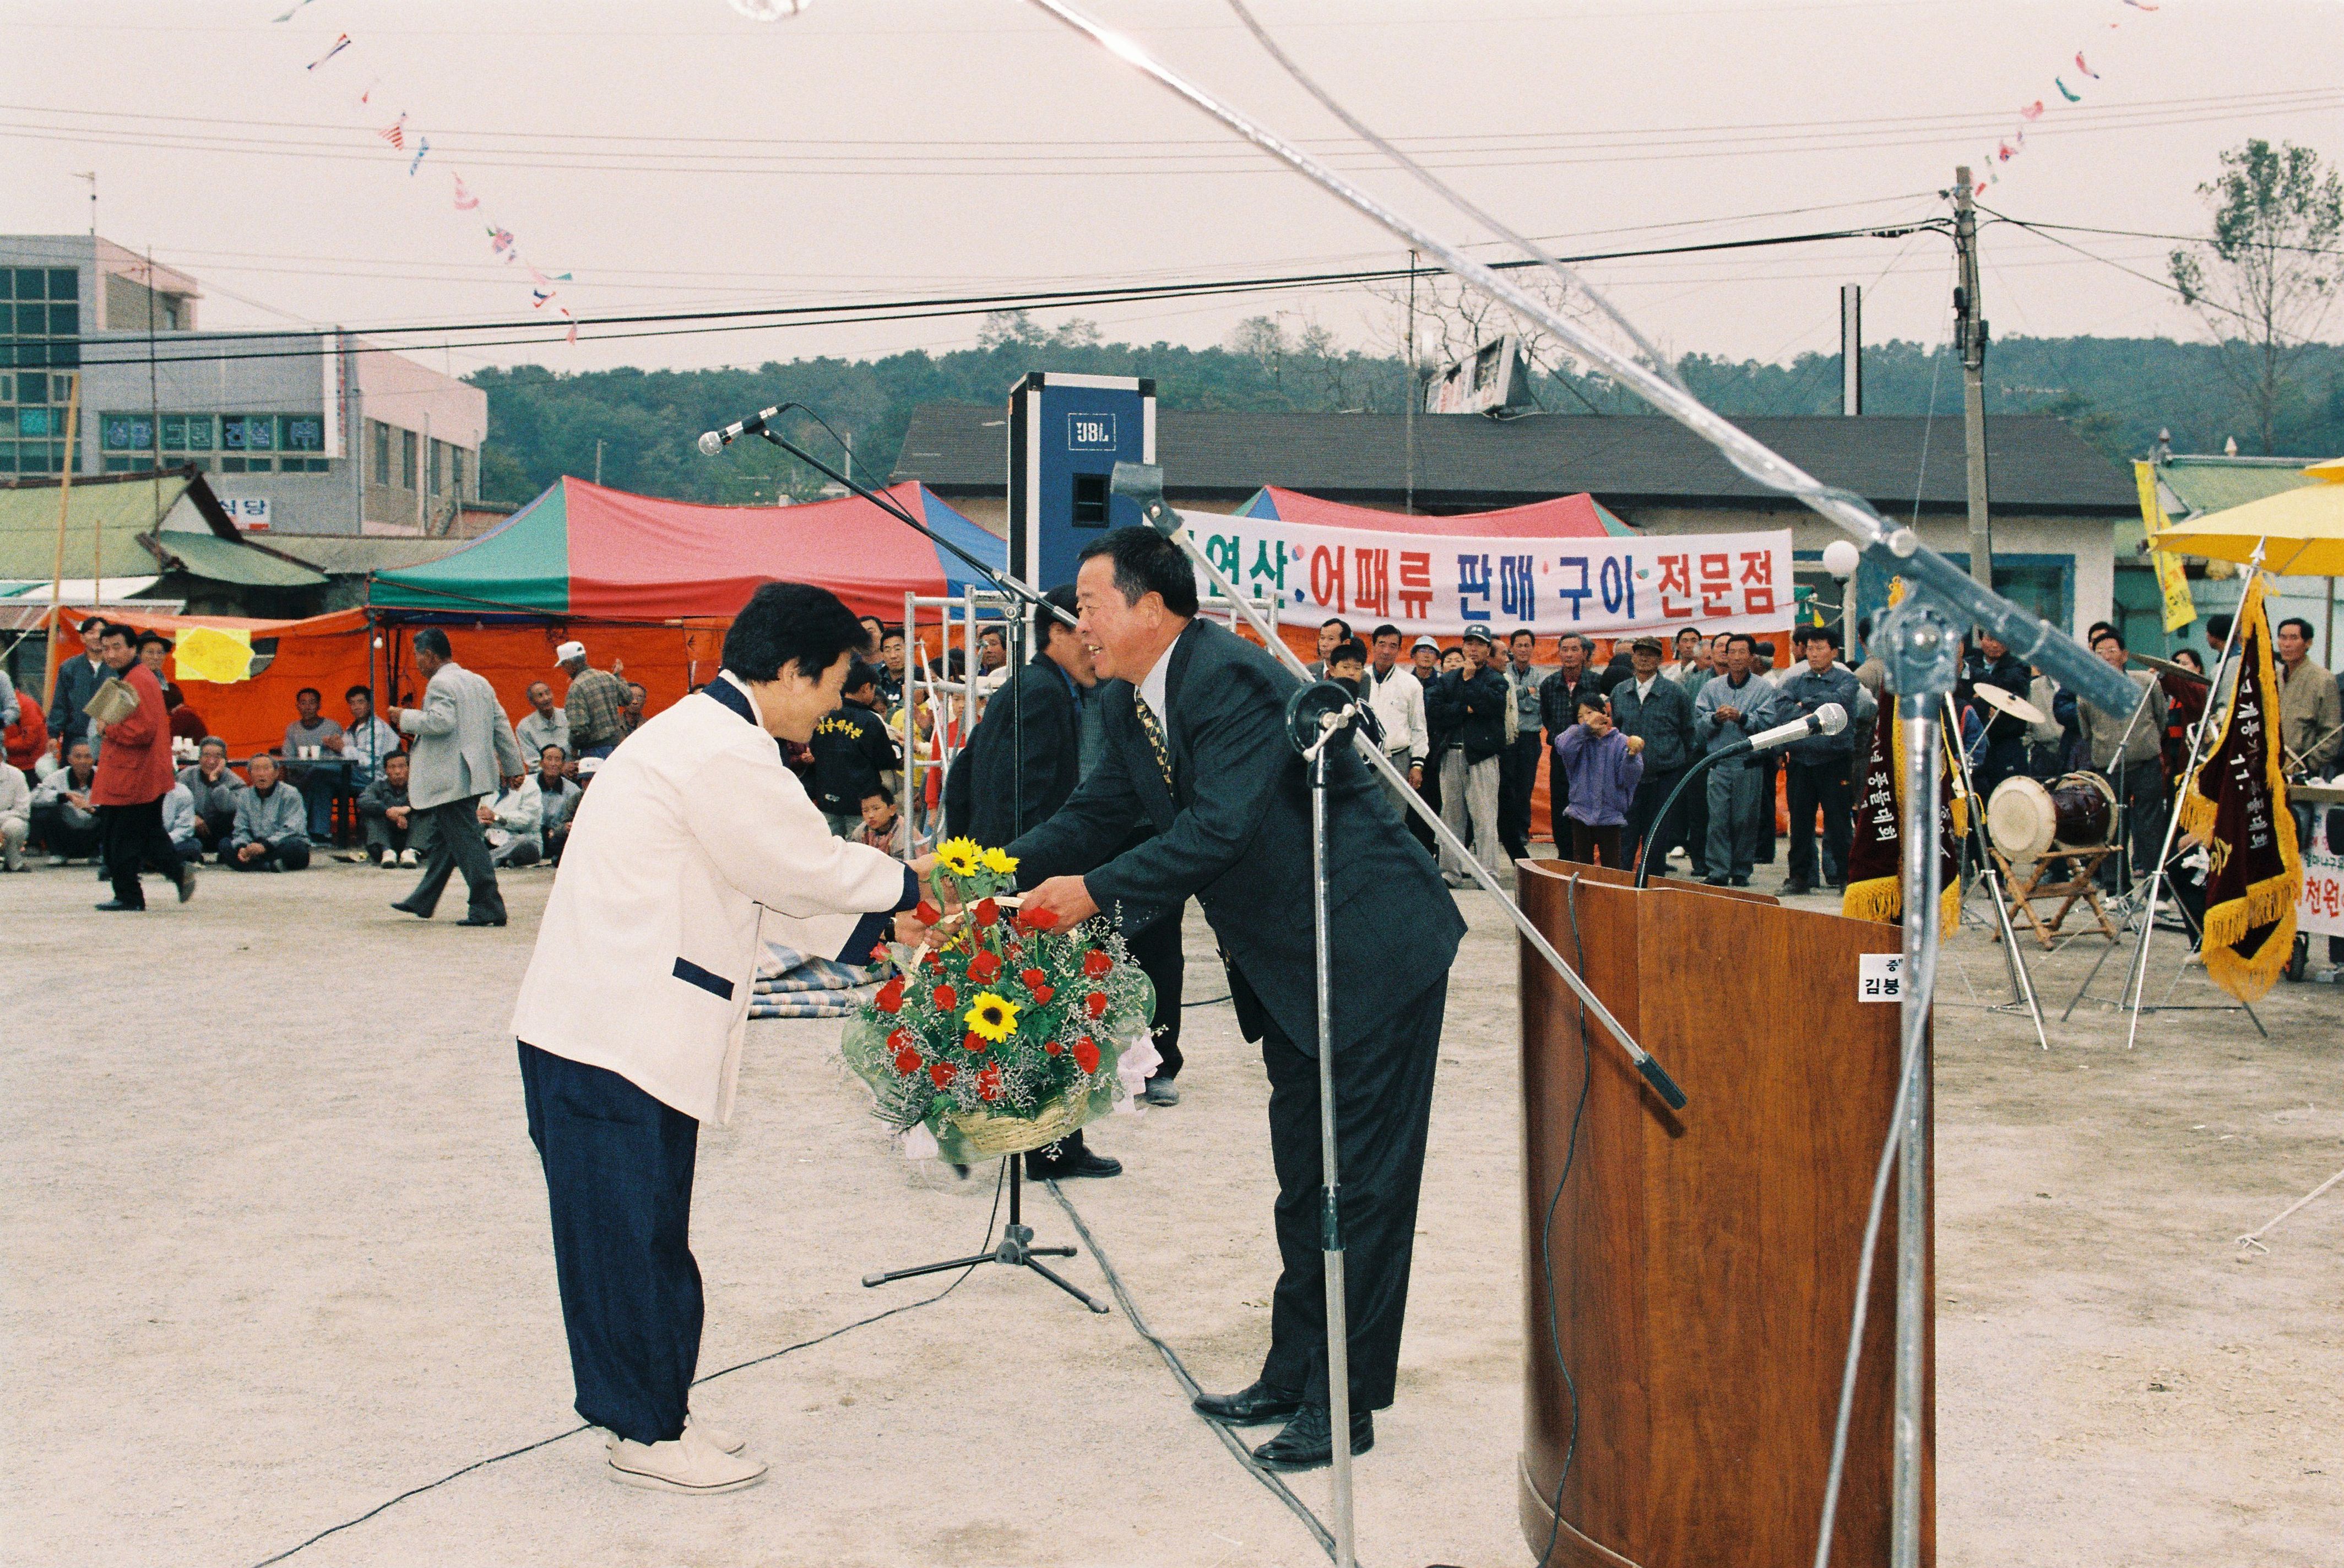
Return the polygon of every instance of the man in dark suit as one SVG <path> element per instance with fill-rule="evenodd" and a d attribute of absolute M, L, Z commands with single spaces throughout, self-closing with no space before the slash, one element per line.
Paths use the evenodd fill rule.
<path fill-rule="evenodd" d="M 1296 681 L 1268 652 L 1197 616 L 1196 582 L 1186 557 L 1152 530 L 1115 530 L 1085 549 L 1077 580 L 1080 629 L 1100 676 L 1117 680 L 1106 700 L 1104 754 L 1056 815 L 1013 845 L 1030 912 L 1042 908 L 1070 923 L 1120 902 L 1161 905 L 1197 896 L 1227 958 L 1236 1016 L 1247 1038 L 1259 1041 L 1270 1085 L 1270 1144 L 1279 1188 L 1274 1211 L 1282 1267 L 1273 1302 L 1270 1347 L 1258 1380 L 1237 1395 L 1199 1397 L 1199 1411 L 1235 1426 L 1293 1418 L 1257 1455 L 1268 1465 L 1301 1470 L 1330 1462 L 1332 1441 L 1319 1216 L 1321 1182 L 1309 800 L 1304 764 L 1286 737 L 1285 709 Z M 1463 923 L 1430 858 L 1402 827 L 1392 802 L 1351 748 L 1329 752 L 1328 833 L 1337 1127 L 1345 1236 L 1352 1451 L 1372 1446 L 1372 1411 L 1392 1401 L 1446 985 Z M 1144 823 L 1156 835 L 1120 854 L 1115 849 Z"/>
<path fill-rule="evenodd" d="M 1080 777 L 1083 693 L 1097 683 L 1088 651 L 1075 632 L 1044 609 L 1034 612 L 1033 641 L 1039 652 L 996 693 L 948 774 L 945 793 L 947 830 L 989 846 L 1005 845 L 1053 814 L 1073 792 Z M 1049 1151 L 1036 1150 L 1025 1157 L 1029 1179 L 1112 1178 L 1123 1170 L 1120 1162 L 1090 1150 L 1080 1128 Z M 1148 963 L 1135 925 L 1138 911 L 1126 911 L 1126 941 L 1158 988 L 1158 1026 L 1165 1016 L 1167 985 L 1176 1035 L 1180 982 L 1176 930 L 1172 966 L 1163 981 Z M 1072 586 L 1060 586 L 1044 595 L 1052 604 L 1071 612 L 1076 606 Z M 1147 950 L 1160 962 L 1159 943 Z"/>

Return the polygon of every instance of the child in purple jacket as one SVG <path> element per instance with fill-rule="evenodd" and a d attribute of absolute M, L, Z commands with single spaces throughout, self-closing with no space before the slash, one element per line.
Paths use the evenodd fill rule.
<path fill-rule="evenodd" d="M 1624 870 L 1622 837 L 1644 767 L 1642 737 L 1625 736 L 1613 727 L 1607 698 L 1591 691 L 1578 698 L 1575 723 L 1555 740 L 1556 766 L 1567 775 L 1569 794 L 1565 814 L 1570 829 L 1570 845 L 1557 846 L 1571 860 Z"/>

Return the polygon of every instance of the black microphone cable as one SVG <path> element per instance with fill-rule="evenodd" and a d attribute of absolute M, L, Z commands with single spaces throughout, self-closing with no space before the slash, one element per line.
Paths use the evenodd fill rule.
<path fill-rule="evenodd" d="M 328 1537 L 371 1520 L 401 1502 L 450 1483 L 466 1474 L 556 1443 L 591 1429 L 591 1423 L 581 1422 L 561 1432 L 472 1462 L 431 1482 L 410 1488 L 358 1515 L 322 1530 L 295 1545 L 260 1561 L 254 1568 L 270 1568 Z M 699 1377 L 692 1381 L 692 1388 L 801 1350 L 818 1345 L 859 1328 L 939 1301 L 955 1290 L 975 1270 L 975 1264 L 958 1273 L 945 1289 L 928 1297 L 898 1305 L 850 1322 L 819 1335 Z M 985 1238 L 989 1244 L 998 1215 L 1007 1167 L 1005 1163 L 998 1177 Z"/>
<path fill-rule="evenodd" d="M 1563 1462 L 1555 1483 L 1550 1539 L 1539 1558 L 1539 1568 L 1546 1568 L 1559 1542 L 1562 1494 L 1574 1461 L 1581 1415 L 1575 1383 L 1562 1352 L 1551 1256 L 1551 1230 L 1560 1202 L 1575 1162 L 1577 1137 L 1591 1087 L 1591 1037 L 1584 1003 L 1578 1007 L 1579 1030 L 1582 1051 L 1582 1081 L 1571 1122 L 1564 1163 L 1548 1206 L 1541 1233 L 1541 1263 L 1546 1293 L 1547 1322 L 1553 1358 L 1571 1398 L 1571 1425 Z M 1574 871 L 1567 885 L 1566 897 L 1574 945 L 1574 966 L 1583 975 L 1585 966 L 1583 943 L 1575 903 L 1581 875 Z"/>

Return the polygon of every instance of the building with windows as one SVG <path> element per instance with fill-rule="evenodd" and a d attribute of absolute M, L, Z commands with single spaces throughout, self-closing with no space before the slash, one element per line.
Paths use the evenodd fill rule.
<path fill-rule="evenodd" d="M 95 236 L 0 237 L 0 478 L 59 474 L 68 462 L 66 422 L 78 381 L 79 405 L 69 458 L 76 475 L 196 467 L 241 530 L 286 534 L 445 534 L 477 494 L 487 410 L 485 392 L 342 330 L 205 332 L 197 328 L 198 282 Z"/>

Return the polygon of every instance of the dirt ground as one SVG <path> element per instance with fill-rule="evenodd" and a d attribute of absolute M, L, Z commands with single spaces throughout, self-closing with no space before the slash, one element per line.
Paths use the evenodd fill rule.
<path fill-rule="evenodd" d="M 30 1565 L 250 1565 L 450 1471 L 574 1426 L 539 1170 L 525 1136 L 508 1012 L 551 877 L 508 875 L 512 926 L 482 932 L 393 914 L 409 877 L 335 865 L 288 878 L 208 874 L 193 905 L 101 916 L 86 867 L 0 879 L 8 958 L 0 985 L 4 1407 L 16 1455 L 0 1486 L 0 1562 Z M 2023 1017 L 1980 1007 L 2006 995 L 1997 954 L 1971 930 L 1949 944 L 1938 1027 L 1940 1561 L 1953 1566 L 2344 1563 L 2344 1189 L 2296 1215 L 2254 1253 L 2233 1242 L 2344 1164 L 2344 991 L 2282 985 L 2261 1007 L 2268 1042 L 2237 1011 L 2153 1015 L 2128 1052 L 2117 1015 L 2088 1004 L 2056 1022 L 2094 951 L 2086 944 L 2035 965 L 2055 1014 L 2047 1053 Z M 706 1384 L 694 1408 L 747 1435 L 774 1471 L 747 1493 L 694 1501 L 609 1485 L 597 1434 L 576 1434 L 464 1476 L 301 1551 L 298 1564 L 1173 1564 L 1213 1568 L 1324 1561 L 1298 1521 L 1229 1458 L 1121 1313 L 1096 1318 L 1038 1280 L 987 1269 L 945 1299 Z M 1460 895 L 1472 926 L 1452 986 L 1399 1401 L 1359 1469 L 1360 1555 L 1370 1565 L 1526 1563 L 1513 1511 L 1521 1347 L 1515 939 L 1482 895 Z M 815 1337 L 934 1286 L 859 1287 L 864 1271 L 972 1250 L 995 1189 L 890 1153 L 835 1054 L 835 1022 L 753 1024 L 734 1123 L 702 1130 L 694 1237 L 710 1298 L 703 1372 Z M 1093 1139 L 1130 1168 L 1069 1191 L 1146 1314 L 1209 1388 L 1239 1386 L 1258 1369 L 1275 1264 L 1262 1073 L 1224 1005 L 1190 1008 L 1183 1105 L 1106 1125 Z M 1189 996 L 1222 995 L 1209 933 L 1191 916 Z M 1066 1219 L 1038 1195 L 1029 1212 L 1046 1241 L 1073 1239 Z M 2193 971 L 2174 999 L 2219 1000 Z M 2161 938 L 2155 995 L 2179 956 Z M 1323 1513 L 1324 1475 L 1295 1485 Z M 1104 1294 L 1089 1256 L 1067 1272 Z"/>

